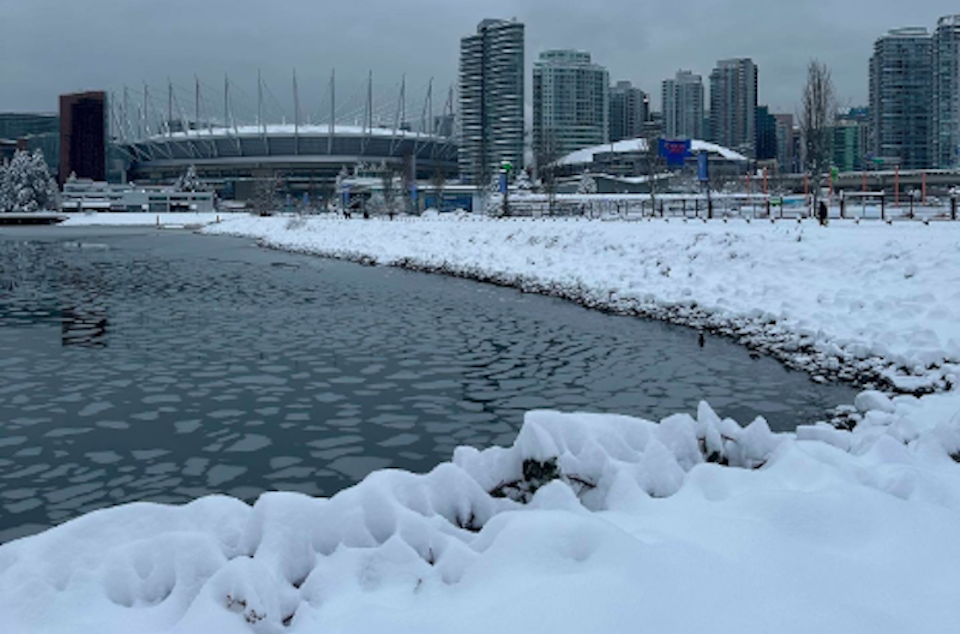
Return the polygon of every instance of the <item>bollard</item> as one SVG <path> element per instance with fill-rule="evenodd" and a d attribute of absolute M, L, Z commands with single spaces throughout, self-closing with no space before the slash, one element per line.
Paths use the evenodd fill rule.
<path fill-rule="evenodd" d="M 158 229 L 160 226 L 159 214 L 158 216 L 157 214 L 156 219 L 156 225 Z"/>
<path fill-rule="evenodd" d="M 951 217 L 954 222 L 958 219 L 958 201 L 956 197 L 951 198 Z"/>

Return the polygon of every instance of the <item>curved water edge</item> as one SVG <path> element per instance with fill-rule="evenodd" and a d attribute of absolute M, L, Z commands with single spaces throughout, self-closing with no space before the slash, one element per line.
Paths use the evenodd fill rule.
<path fill-rule="evenodd" d="M 381 467 L 423 472 L 448 459 L 458 445 L 486 447 L 513 443 L 525 412 L 536 408 L 635 414 L 655 420 L 695 408 L 705 398 L 724 415 L 745 422 L 763 415 L 776 431 L 827 418 L 836 404 L 853 402 L 855 391 L 844 385 L 815 385 L 804 373 L 788 371 L 772 359 L 758 358 L 731 342 L 655 321 L 608 315 L 565 301 L 467 281 L 260 249 L 251 241 L 155 230 L 61 229 L 35 234 L 33 242 L 0 243 L 5 292 L 0 290 L 0 346 L 9 353 L 0 363 L 0 412 L 5 435 L 0 444 L 2 528 L 33 532 L 97 508 L 141 500 L 181 504 L 206 494 L 225 493 L 252 502 L 265 490 L 280 489 L 329 496 Z"/>
<path fill-rule="evenodd" d="M 772 315 L 734 316 L 723 310 L 711 310 L 694 301 L 665 304 L 654 300 L 623 297 L 618 289 L 600 289 L 581 284 L 568 284 L 546 281 L 536 276 L 495 271 L 451 261 L 436 262 L 416 257 L 400 257 L 384 262 L 375 254 L 347 249 L 325 249 L 217 226 L 199 232 L 256 239 L 263 248 L 349 261 L 369 266 L 382 264 L 413 271 L 451 276 L 558 298 L 592 309 L 619 315 L 652 319 L 729 338 L 751 350 L 775 358 L 788 367 L 809 373 L 818 382 L 840 381 L 864 389 L 878 389 L 891 394 L 910 394 L 918 396 L 951 390 L 955 385 L 949 376 L 929 376 L 936 367 L 923 368 L 923 373 L 917 374 L 916 369 L 894 363 L 884 357 L 866 354 L 861 349 L 851 354 L 812 334 L 799 334 L 789 328 L 783 328 Z M 293 231 L 303 226 L 295 219 Z M 438 222 L 457 222 L 452 219 Z"/>

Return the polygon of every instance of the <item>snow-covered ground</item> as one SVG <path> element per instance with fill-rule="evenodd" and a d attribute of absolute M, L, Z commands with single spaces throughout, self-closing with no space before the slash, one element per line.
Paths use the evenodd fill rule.
<path fill-rule="evenodd" d="M 216 223 L 233 215 L 225 213 L 194 213 L 190 212 L 172 213 L 144 213 L 106 212 L 87 214 L 74 213 L 69 215 L 68 219 L 59 225 L 68 227 L 91 226 L 150 226 L 173 227 L 192 227 Z"/>
<path fill-rule="evenodd" d="M 837 220 L 825 229 L 810 221 L 687 221 L 600 222 L 583 220 L 470 220 L 462 215 L 447 215 L 435 220 L 396 221 L 242 217 L 204 229 L 210 233 L 252 236 L 271 247 L 460 275 L 567 297 L 591 306 L 656 317 L 727 333 L 817 374 L 889 380 L 903 390 L 942 388 L 957 382 L 960 359 L 960 222 L 857 223 Z"/>
<path fill-rule="evenodd" d="M 382 470 L 328 500 L 281 493 L 264 495 L 253 507 L 219 496 L 180 507 L 135 505 L 99 511 L 52 530 L 0 547 L 0 623 L 12 632 L 505 632 L 838 633 L 940 634 L 956 630 L 960 563 L 960 393 L 957 387 L 960 293 L 960 224 L 834 225 L 824 230 L 811 224 L 545 221 L 361 221 L 241 218 L 206 228 L 209 232 L 255 236 L 274 247 L 470 276 L 570 297 L 587 304 L 728 330 L 814 371 L 882 373 L 906 388 L 921 386 L 943 390 L 923 397 L 863 392 L 848 415 L 853 432 L 822 425 L 801 427 L 795 434 L 773 434 L 761 418 L 745 427 L 717 417 L 705 403 L 694 416 L 679 414 L 658 423 L 607 415 L 530 412 L 513 448 L 459 449 L 451 461 L 424 475 Z"/>
<path fill-rule="evenodd" d="M 197 632 L 394 632 L 399 633 L 584 632 L 933 634 L 955 632 L 960 569 L 960 470 L 949 454 L 960 450 L 954 405 L 943 396 L 896 398 L 866 393 L 857 400 L 865 419 L 853 433 L 822 427 L 801 428 L 797 435 L 773 434 L 761 419 L 744 429 L 702 405 L 695 418 L 680 414 L 657 424 L 627 417 L 530 413 L 513 448 L 458 449 L 453 461 L 425 475 L 383 470 L 328 500 L 283 493 L 265 494 L 252 508 L 231 498 L 205 498 L 183 507 L 133 505 L 94 513 L 42 534 L 0 547 L 0 621 L 9 632 Z"/>

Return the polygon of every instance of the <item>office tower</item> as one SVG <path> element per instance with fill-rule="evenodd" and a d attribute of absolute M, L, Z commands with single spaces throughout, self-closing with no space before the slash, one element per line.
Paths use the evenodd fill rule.
<path fill-rule="evenodd" d="M 894 29 L 876 41 L 870 63 L 870 99 L 872 152 L 876 159 L 898 164 L 905 169 L 923 169 L 931 166 L 933 84 L 932 69 L 932 40 L 926 28 L 911 28 Z"/>
<path fill-rule="evenodd" d="M 60 158 L 59 181 L 61 186 L 73 172 L 79 178 L 88 178 L 98 181 L 106 181 L 107 119 L 106 96 L 104 92 L 86 92 L 60 96 Z"/>
<path fill-rule="evenodd" d="M 590 53 L 570 50 L 552 50 L 541 53 L 533 68 L 533 140 L 535 153 L 563 156 L 576 150 L 606 143 L 609 138 L 609 76 L 606 68 L 592 63 Z"/>
<path fill-rule="evenodd" d="M 630 81 L 619 81 L 610 90 L 610 129 L 609 140 L 613 142 L 641 137 L 643 125 L 650 118 L 649 101 L 649 96 L 641 89 L 633 87 Z"/>
<path fill-rule="evenodd" d="M 674 78 L 665 80 L 662 85 L 662 107 L 665 136 L 671 138 L 680 138 L 703 139 L 704 135 L 703 125 L 704 117 L 704 90 L 702 77 L 689 71 L 679 71 Z"/>
<path fill-rule="evenodd" d="M 942 17 L 939 21 L 932 43 L 933 83 L 934 97 L 932 131 L 933 166 L 941 168 L 952 168 L 960 166 L 960 14 Z"/>
<path fill-rule="evenodd" d="M 758 102 L 758 69 L 751 59 L 720 60 L 710 76 L 710 135 L 713 142 L 740 152 L 749 157 L 755 157 L 756 129 L 756 114 Z"/>
<path fill-rule="evenodd" d="M 461 132 L 459 159 L 461 175 L 465 183 L 485 185 L 498 170 L 502 161 L 509 161 L 515 168 L 514 173 L 523 167 L 524 145 L 524 24 L 513 21 L 487 19 L 478 24 L 477 33 L 461 39 L 460 68 L 459 72 Z"/>
<path fill-rule="evenodd" d="M 769 161 L 777 159 L 777 122 L 775 116 L 770 113 L 768 106 L 758 106 L 756 116 L 756 156 L 757 160 Z"/>
<path fill-rule="evenodd" d="M 777 159 L 778 165 L 778 170 L 782 173 L 791 173 L 799 171 L 793 152 L 793 131 L 794 127 L 792 114 L 773 114 L 776 124 Z"/>

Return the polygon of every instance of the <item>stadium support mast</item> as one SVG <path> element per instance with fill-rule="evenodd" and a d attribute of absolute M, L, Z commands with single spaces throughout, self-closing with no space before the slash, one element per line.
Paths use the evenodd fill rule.
<path fill-rule="evenodd" d="M 329 131 L 327 147 L 327 154 L 332 155 L 333 138 L 335 133 L 336 113 L 336 78 L 335 69 L 331 70 L 330 89 L 331 100 L 330 103 L 331 109 L 330 116 Z"/>
<path fill-rule="evenodd" d="M 229 81 L 228 76 L 225 72 L 224 89 L 224 114 L 223 121 L 224 129 L 227 130 L 229 129 Z"/>
<path fill-rule="evenodd" d="M 293 73 L 293 85 L 294 107 L 295 148 L 295 154 L 299 156 L 300 150 L 299 127 L 300 112 L 298 86 L 296 71 L 294 68 Z"/>
<path fill-rule="evenodd" d="M 149 90 L 148 85 L 144 82 L 143 101 L 143 121 L 145 136 L 150 136 L 149 119 Z"/>
<path fill-rule="evenodd" d="M 173 91 L 172 82 L 168 76 L 168 103 L 166 127 L 168 137 L 172 136 L 173 107 Z"/>
<path fill-rule="evenodd" d="M 261 131 L 265 136 L 265 127 L 263 123 L 263 116 L 262 112 L 263 106 L 263 88 L 261 70 L 258 69 L 258 77 L 257 75 L 258 89 L 257 124 L 261 129 Z"/>

